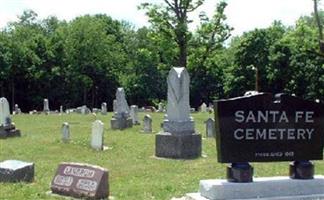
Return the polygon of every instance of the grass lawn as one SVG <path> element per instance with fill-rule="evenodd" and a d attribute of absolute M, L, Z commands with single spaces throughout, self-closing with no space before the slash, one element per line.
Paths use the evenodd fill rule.
<path fill-rule="evenodd" d="M 18 115 L 13 117 L 13 121 L 22 132 L 22 138 L 11 138 L 0 140 L 0 161 L 11 159 L 16 159 L 35 163 L 35 179 L 33 183 L 0 184 L 0 199 L 16 200 L 31 199 L 62 199 L 57 197 L 48 196 L 46 192 L 50 190 L 50 183 L 60 162 L 76 162 L 97 165 L 109 169 L 110 194 L 117 200 L 147 200 L 151 199 L 164 200 L 182 196 L 186 193 L 198 191 L 199 180 L 206 179 L 225 178 L 225 165 L 217 163 L 216 154 L 215 139 L 205 138 L 205 126 L 203 122 L 211 115 L 207 113 L 193 113 L 196 128 L 203 136 L 203 157 L 192 160 L 182 160 L 160 159 L 154 158 L 155 144 L 155 134 L 141 134 L 142 125 L 121 131 L 109 129 L 112 112 L 105 116 L 98 114 L 97 118 L 103 121 L 105 125 L 105 131 L 104 142 L 110 149 L 106 151 L 96 151 L 90 148 L 91 123 L 96 119 L 93 115 L 79 115 L 75 114 L 67 115 Z M 255 169 L 254 177 L 276 176 L 288 176 L 288 162 L 280 162 L 278 163 L 252 163 Z M 70 123 L 71 142 L 67 144 L 61 142 L 61 124 L 66 121 Z M 150 113 L 153 119 L 153 130 L 157 133 L 160 129 L 160 125 L 164 115 L 160 113 Z M 315 168 L 316 174 L 324 174 L 324 161 L 315 161 Z M 143 118 L 146 113 L 139 113 L 139 120 Z"/>

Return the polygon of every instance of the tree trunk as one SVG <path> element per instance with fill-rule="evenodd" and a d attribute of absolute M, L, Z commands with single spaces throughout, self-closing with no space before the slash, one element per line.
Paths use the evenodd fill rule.
<path fill-rule="evenodd" d="M 179 44 L 179 67 L 185 67 L 186 69 L 187 65 L 187 45 L 184 41 L 182 44 Z"/>
<path fill-rule="evenodd" d="M 86 105 L 87 101 L 87 90 L 85 86 L 83 89 L 83 104 Z"/>

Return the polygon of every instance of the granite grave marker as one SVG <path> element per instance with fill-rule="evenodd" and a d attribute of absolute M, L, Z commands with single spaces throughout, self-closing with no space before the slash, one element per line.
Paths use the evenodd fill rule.
<path fill-rule="evenodd" d="M 109 197 L 109 177 L 108 170 L 104 168 L 97 166 L 87 164 L 79 163 L 68 163 L 63 162 L 59 166 L 53 179 L 51 183 L 51 191 L 56 194 L 78 198 L 95 199 L 104 199 Z"/>
<path fill-rule="evenodd" d="M 166 118 L 163 122 L 163 131 L 159 132 L 156 136 L 155 147 L 155 154 L 157 157 L 176 158 L 198 158 L 201 154 L 201 135 L 195 132 L 194 121 L 190 115 L 189 94 L 189 90 L 190 78 L 186 68 L 182 67 L 173 67 L 169 72 L 167 80 L 168 88 L 168 92 L 167 113 Z"/>

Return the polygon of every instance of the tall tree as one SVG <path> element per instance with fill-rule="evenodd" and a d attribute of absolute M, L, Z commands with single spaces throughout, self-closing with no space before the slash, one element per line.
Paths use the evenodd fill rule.
<path fill-rule="evenodd" d="M 322 24 L 319 14 L 318 9 L 318 4 L 320 0 L 313 0 L 314 2 L 314 14 L 316 21 L 318 29 L 318 35 L 319 33 L 318 39 L 319 37 L 319 43 L 320 51 L 324 56 L 324 40 Z"/>
<path fill-rule="evenodd" d="M 167 37 L 174 40 L 177 43 L 179 51 L 178 56 L 178 66 L 187 67 L 188 42 L 190 39 L 191 35 L 188 29 L 188 24 L 192 22 L 192 21 L 188 19 L 188 14 L 196 9 L 203 4 L 204 0 L 164 0 L 165 5 L 158 5 L 150 3 L 143 3 L 139 8 L 147 10 L 146 14 L 149 18 L 149 21 L 152 23 L 153 27 L 157 29 L 163 33 Z"/>

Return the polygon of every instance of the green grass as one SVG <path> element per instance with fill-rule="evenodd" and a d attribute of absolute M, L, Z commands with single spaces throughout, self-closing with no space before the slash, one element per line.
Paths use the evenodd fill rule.
<path fill-rule="evenodd" d="M 22 132 L 22 137 L 16 138 L 11 138 L 0 140 L 0 161 L 10 159 L 16 159 L 35 163 L 35 179 L 33 183 L 10 183 L 0 184 L 0 199 L 16 200 L 29 199 L 63 199 L 58 197 L 49 196 L 45 193 L 50 190 L 50 183 L 60 162 L 72 162 L 87 163 L 107 168 L 109 171 L 110 193 L 117 200 L 146 200 L 153 199 L 164 200 L 182 196 L 186 193 L 198 191 L 199 180 L 206 179 L 225 178 L 225 165 L 217 163 L 215 141 L 214 139 L 203 139 L 203 157 L 198 159 L 190 160 L 157 159 L 153 157 L 155 148 L 155 134 L 141 134 L 141 125 L 122 131 L 110 130 L 111 113 L 105 116 L 98 114 L 97 118 L 105 122 L 105 129 L 104 144 L 110 148 L 106 151 L 95 151 L 90 148 L 91 123 L 95 120 L 93 115 L 27 115 L 14 116 L 13 120 Z M 278 163 L 253 163 L 255 177 L 278 176 L 286 176 L 288 172 L 288 162 L 280 162 Z M 206 113 L 193 113 L 197 129 L 205 138 L 205 126 L 203 122 L 210 116 Z M 61 142 L 61 124 L 66 121 L 70 123 L 71 141 L 68 145 Z M 153 123 L 153 130 L 157 133 L 160 129 L 160 125 L 164 115 L 160 113 L 152 113 Z M 316 174 L 324 174 L 324 161 L 315 161 Z M 147 113 L 140 113 L 140 120 Z"/>

